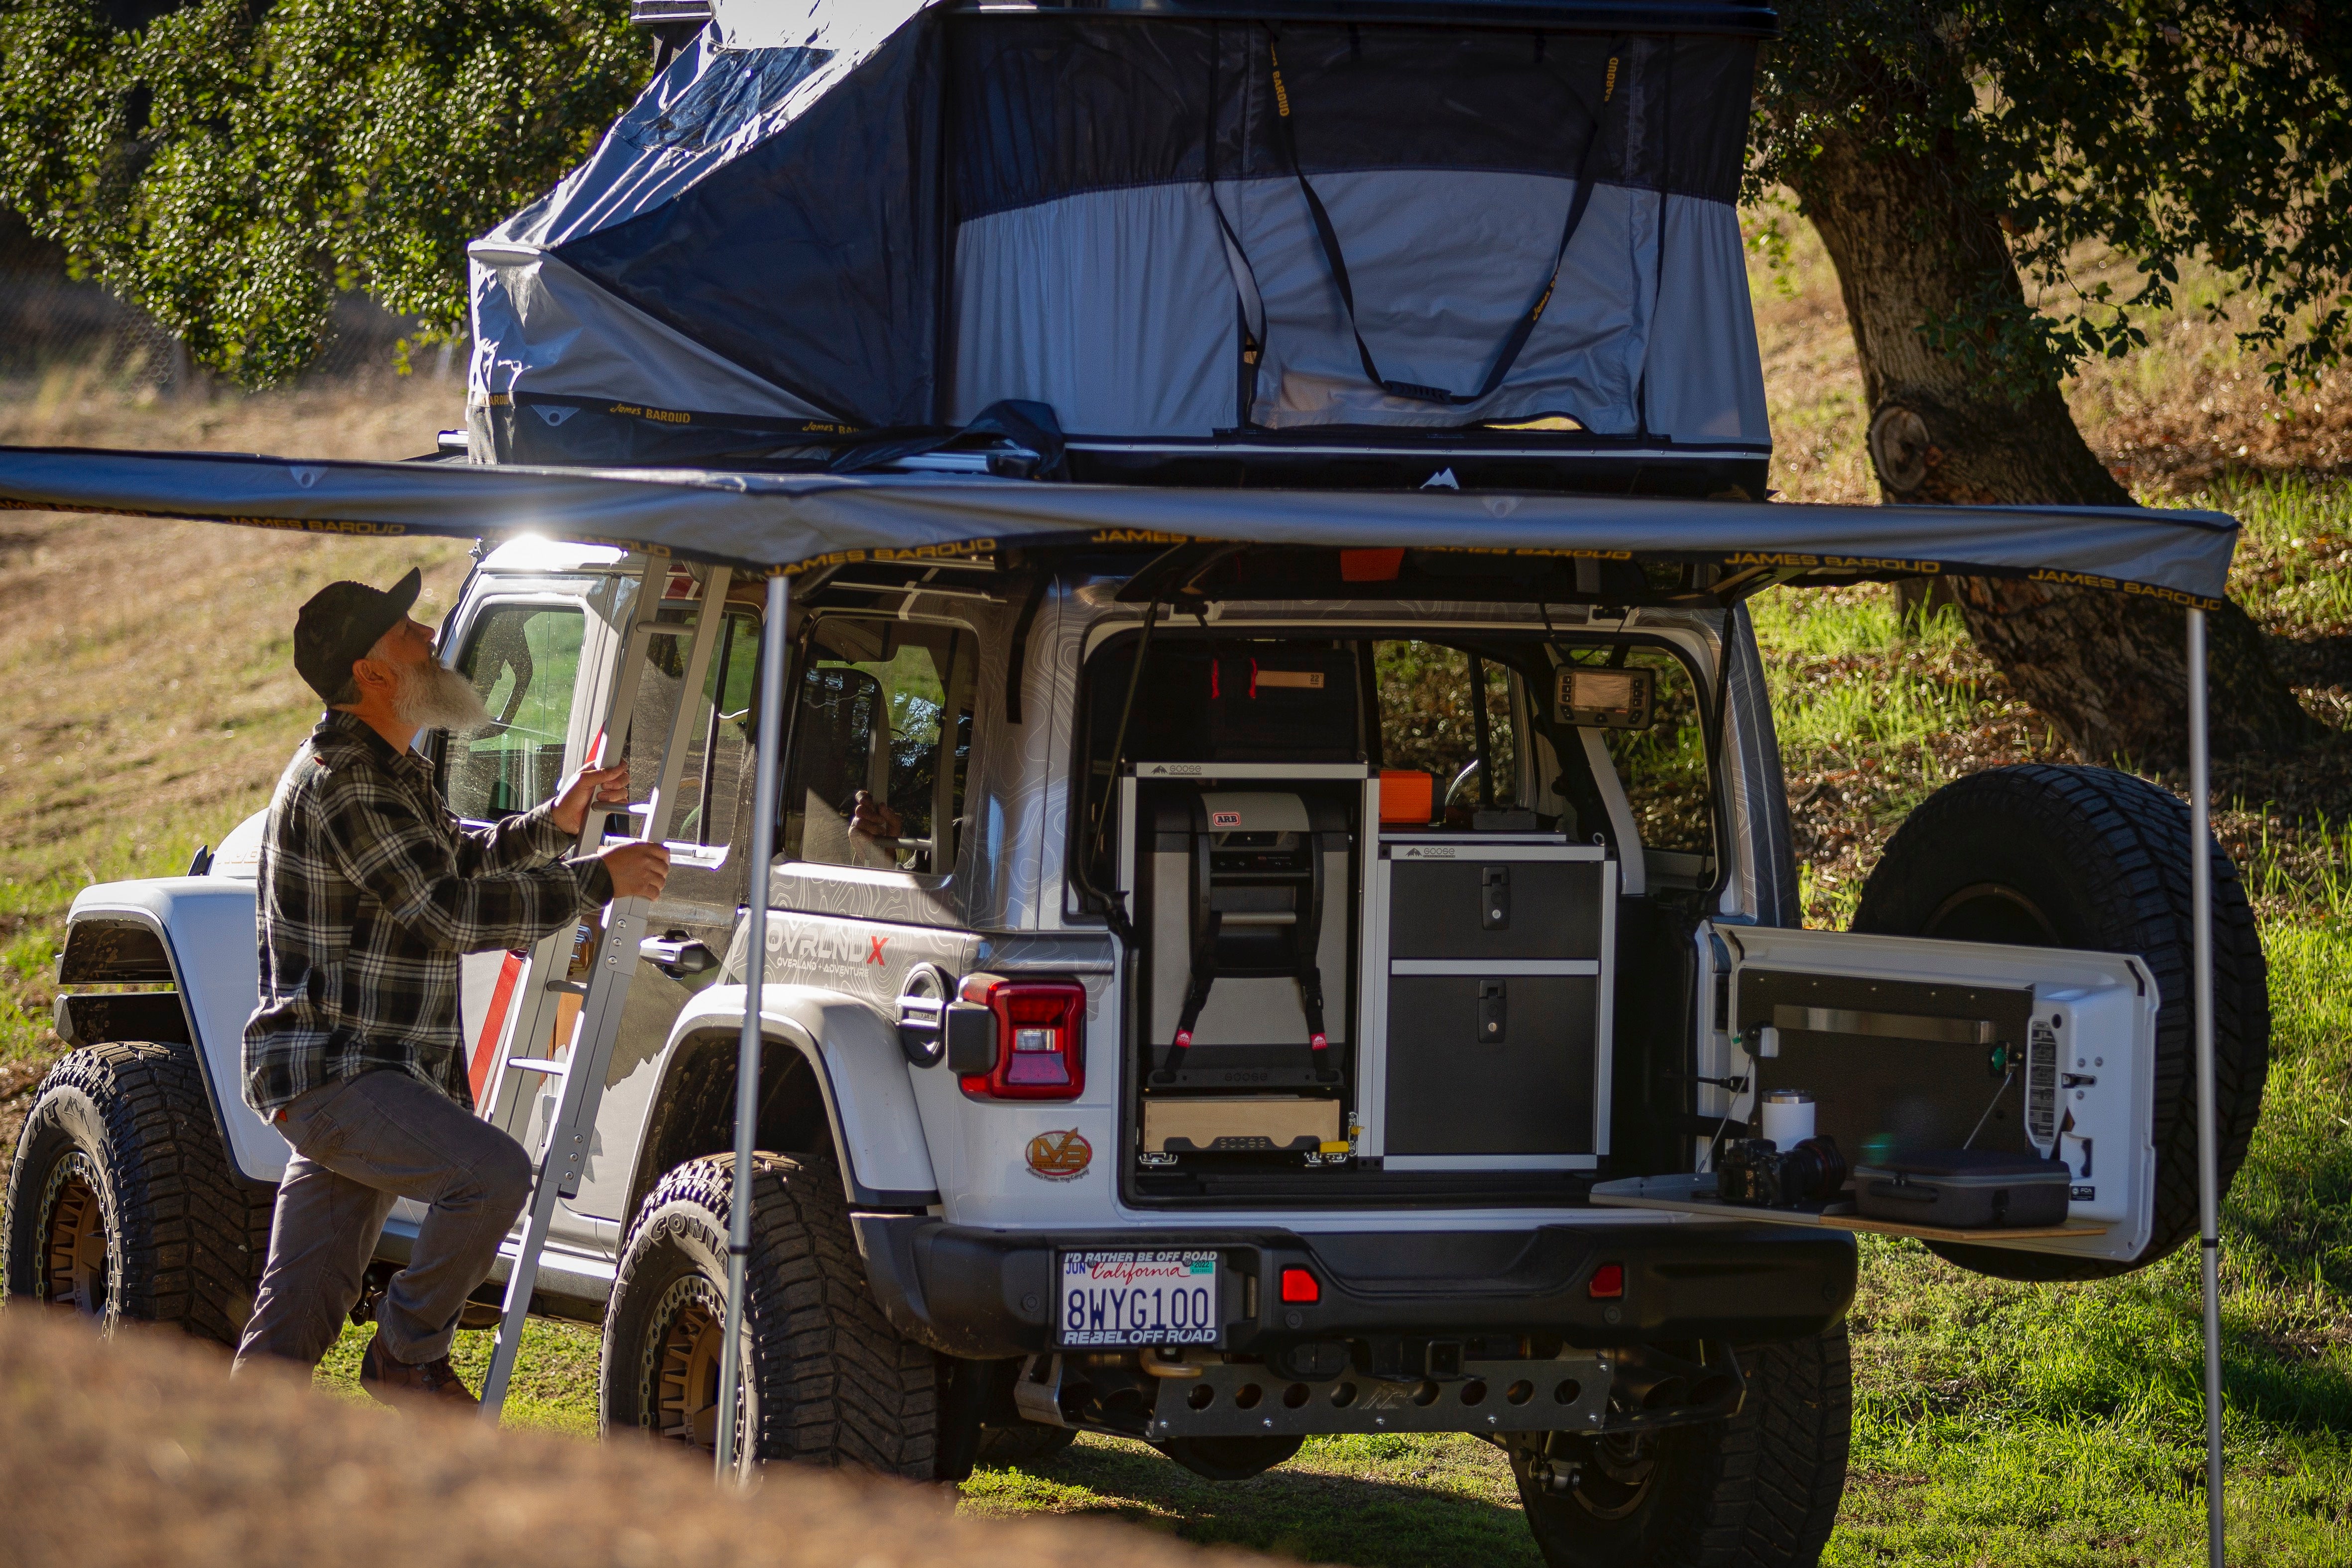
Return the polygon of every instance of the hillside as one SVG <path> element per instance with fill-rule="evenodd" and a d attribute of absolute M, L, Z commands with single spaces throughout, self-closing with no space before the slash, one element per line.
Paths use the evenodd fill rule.
<path fill-rule="evenodd" d="M 2144 353 L 2090 369 L 2070 394 L 2093 445 L 2147 498 L 2232 510 L 2247 523 L 2233 590 L 2269 633 L 2307 707 L 2338 734 L 2302 753 L 2229 770 L 2218 824 L 2256 892 L 2273 970 L 2276 1061 L 2263 1131 L 2228 1207 L 2232 1516 L 2244 1562 L 2322 1564 L 2352 1560 L 2352 874 L 2345 858 L 2352 788 L 2352 375 L 2275 399 L 2203 306 L 2195 278 Z M 347 542 L 201 526 L 16 514 L 0 539 L 0 1133 L 12 1127 L 55 1042 L 45 1029 L 57 921 L 74 889 L 91 878 L 169 872 L 258 804 L 315 706 L 286 664 L 293 607 L 322 579 L 426 569 L 425 614 L 445 608 L 465 566 L 459 545 Z M 1827 1562 L 2031 1564 L 2189 1562 L 2200 1546 L 2193 1261 L 2185 1252 L 2134 1280 L 2096 1286 L 2019 1288 L 1963 1277 L 1908 1244 L 1870 1242 L 1854 1319 L 1859 1423 L 1848 1507 Z M 1814 925 L 1842 924 L 1884 838 L 1928 789 L 1960 771 L 2063 753 L 1948 619 L 1904 623 L 1884 588 L 1773 596 L 1759 605 Z M 1285 1469 L 1237 1487 L 1203 1484 L 1135 1445 L 1089 1438 L 1045 1470 L 982 1472 L 965 1491 L 971 1511 L 1117 1515 L 1187 1535 L 1361 1564 L 1533 1562 L 1500 1458 L 1467 1438 L 1317 1441 Z M 0 384 L 0 440 L 397 456 L 423 450 L 458 413 L 455 384 L 400 381 L 207 402 L 140 402 L 94 377 L 57 374 L 37 384 Z M 1833 280 L 1811 235 L 1796 225 L 1782 264 L 1751 270 L 1776 433 L 1775 485 L 1794 499 L 1871 500 L 1859 382 Z M 593 1335 L 550 1329 L 529 1346 L 528 1389 L 537 1418 L 578 1431 L 593 1426 Z M 351 1343 L 328 1378 L 349 1379 Z"/>

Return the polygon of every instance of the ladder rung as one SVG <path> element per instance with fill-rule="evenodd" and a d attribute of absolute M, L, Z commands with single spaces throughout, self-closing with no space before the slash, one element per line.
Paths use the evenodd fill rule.
<path fill-rule="evenodd" d="M 510 1059 L 506 1065 L 510 1069 L 561 1076 L 566 1071 L 568 1064 L 564 1061 L 551 1059 Z"/>

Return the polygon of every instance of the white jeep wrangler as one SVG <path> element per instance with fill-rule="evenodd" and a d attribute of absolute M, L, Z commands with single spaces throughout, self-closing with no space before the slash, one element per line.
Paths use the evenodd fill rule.
<path fill-rule="evenodd" d="M 498 722 L 435 752 L 449 810 L 481 823 L 539 801 L 607 735 L 653 779 L 671 735 L 686 737 L 661 824 L 675 863 L 604 1043 L 601 1103 L 555 1214 L 532 1309 L 603 1326 L 604 1422 L 708 1448 L 717 1423 L 751 819 L 776 811 L 740 1419 L 750 1454 L 956 1479 L 982 1455 L 1042 1455 L 1083 1429 L 1131 1437 L 1207 1477 L 1248 1477 L 1333 1432 L 1472 1432 L 1508 1454 L 1536 1538 L 1554 1563 L 1696 1563 L 1730 1540 L 1757 1563 L 1811 1562 L 1843 1488 L 1856 1228 L 1920 1235 L 1955 1265 L 2017 1279 L 2077 1279 L 2144 1266 L 2196 1228 L 2188 812 L 2157 787 L 2098 768 L 2009 768 L 1960 779 L 1921 805 L 1887 849 L 1851 933 L 1804 932 L 1764 669 L 1744 611 L 1704 567 L 1130 542 L 901 565 L 867 559 L 804 571 L 793 593 L 781 794 L 757 800 L 751 760 L 762 604 L 747 580 L 610 548 L 518 540 L 486 553 L 442 632 Z M 286 1148 L 238 1097 L 240 1034 L 256 998 L 256 816 L 184 876 L 90 886 L 73 904 L 57 1029 L 72 1049 L 39 1091 L 9 1175 L 5 1281 L 12 1295 L 233 1339 L 248 1307 Z M 467 959 L 466 1042 L 481 1113 L 534 1149 L 545 1143 L 599 932 Z M 2222 1175 L 2233 1171 L 2258 1109 L 2268 1032 L 2261 948 L 2235 873 L 2212 850 Z M 1917 1155 L 1953 1149 L 2063 1163 L 2063 1218 L 2014 1225 L 1944 1210 Z M 1886 1218 L 1871 1184 L 1918 1191 L 1923 1218 Z M 383 1238 L 380 1270 L 403 1258 L 414 1220 L 405 1205 Z"/>

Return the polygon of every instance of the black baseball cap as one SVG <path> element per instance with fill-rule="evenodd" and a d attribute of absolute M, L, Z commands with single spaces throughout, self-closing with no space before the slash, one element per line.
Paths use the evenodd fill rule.
<path fill-rule="evenodd" d="M 413 568 L 390 589 L 381 591 L 356 581 L 340 580 L 327 585 L 299 609 L 294 638 L 294 663 L 303 680 L 324 700 L 331 703 L 351 679 L 352 662 L 366 655 L 379 639 L 405 617 L 421 591 L 421 570 Z"/>

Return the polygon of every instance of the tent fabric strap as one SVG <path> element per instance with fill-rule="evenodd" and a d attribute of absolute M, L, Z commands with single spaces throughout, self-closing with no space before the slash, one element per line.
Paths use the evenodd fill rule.
<path fill-rule="evenodd" d="M 1276 41 L 1269 37 L 1268 57 L 1276 111 L 1275 131 L 1306 202 L 1318 241 L 1348 318 L 1351 334 L 1366 377 L 1393 398 L 1460 408 L 1485 401 L 1500 388 L 1518 359 L 1552 296 L 1570 246 L 1589 208 L 1593 183 L 1591 177 L 1594 158 L 1602 138 L 1603 110 L 1613 90 L 1622 45 L 1613 45 L 1607 61 L 1601 95 L 1593 110 L 1587 141 L 1579 161 L 1575 183 L 1550 267 L 1530 307 L 1521 314 L 1493 361 L 1483 384 L 1473 393 L 1458 393 L 1441 388 L 1384 376 L 1360 329 L 1351 279 L 1336 230 L 1325 205 L 1307 174 L 1298 152 L 1290 97 L 1282 75 Z"/>

